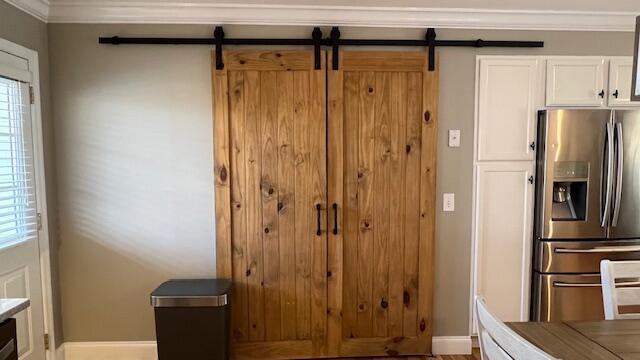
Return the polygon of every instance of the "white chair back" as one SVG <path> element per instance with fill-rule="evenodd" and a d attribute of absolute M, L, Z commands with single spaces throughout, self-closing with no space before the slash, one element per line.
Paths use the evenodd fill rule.
<path fill-rule="evenodd" d="M 619 306 L 640 306 L 640 261 L 618 261 L 602 260 L 600 266 L 605 319 L 609 320 L 620 319 L 640 319 L 640 313 L 619 313 Z"/>
<path fill-rule="evenodd" d="M 482 359 L 501 360 L 513 360 L 490 336 L 485 330 L 481 336 L 480 334 L 481 348 L 481 355 Z"/>
<path fill-rule="evenodd" d="M 482 360 L 554 360 L 556 359 L 527 341 L 490 313 L 481 297 L 476 297 L 475 303 L 476 313 L 476 317 L 478 321 L 478 331 Z"/>

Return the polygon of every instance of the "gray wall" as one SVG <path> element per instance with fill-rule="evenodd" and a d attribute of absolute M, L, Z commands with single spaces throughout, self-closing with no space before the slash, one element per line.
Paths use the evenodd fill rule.
<path fill-rule="evenodd" d="M 52 275 L 54 316 L 56 320 L 56 343 L 59 344 L 62 340 L 62 323 L 58 282 L 58 258 L 57 254 L 58 246 L 57 215 L 56 176 L 54 134 L 51 114 L 49 64 L 47 29 L 47 25 L 41 21 L 23 12 L 3 1 L 0 1 L 0 38 L 13 42 L 38 52 L 41 95 L 41 103 L 44 144 L 44 154 L 47 196 L 47 204 L 49 212 L 49 225 L 50 253 L 52 268 Z"/>
<path fill-rule="evenodd" d="M 209 26 L 153 25 L 86 25 L 54 24 L 49 26 L 52 85 L 56 134 L 61 234 L 60 267 L 65 341 L 130 340 L 150 340 L 154 336 L 152 312 L 148 302 L 148 293 L 165 278 L 186 276 L 211 276 L 215 270 L 212 177 L 210 51 L 207 47 L 137 46 L 99 46 L 96 39 L 99 35 L 208 36 L 212 30 Z M 444 39 L 468 38 L 546 40 L 545 49 L 491 49 L 449 48 L 441 50 L 438 193 L 453 192 L 457 195 L 456 213 L 442 213 L 439 199 L 437 218 L 435 335 L 467 335 L 469 316 L 474 88 L 475 54 L 628 55 L 632 54 L 632 33 L 612 33 L 440 30 L 437 34 Z M 259 36 L 308 36 L 309 28 L 227 26 L 225 31 L 228 37 Z M 422 38 L 422 30 L 342 28 L 343 37 Z M 447 129 L 462 129 L 462 147 L 455 149 L 446 148 Z"/>

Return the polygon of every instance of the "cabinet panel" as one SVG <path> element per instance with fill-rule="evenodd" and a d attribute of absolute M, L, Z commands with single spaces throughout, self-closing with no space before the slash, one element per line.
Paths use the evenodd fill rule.
<path fill-rule="evenodd" d="M 547 83 L 546 102 L 547 106 L 603 106 L 605 90 L 604 81 L 604 70 L 605 60 L 602 58 L 573 58 L 569 59 L 549 59 L 547 62 Z"/>
<path fill-rule="evenodd" d="M 640 102 L 632 102 L 630 99 L 632 83 L 633 69 L 633 60 L 630 56 L 629 58 L 611 59 L 609 63 L 609 78 L 608 101 L 608 105 L 611 107 L 621 107 L 640 106 Z"/>
<path fill-rule="evenodd" d="M 476 294 L 483 296 L 491 309 L 504 321 L 527 321 L 529 316 L 529 302 L 532 229 L 533 186 L 530 181 L 534 168 L 533 162 L 503 162 L 501 163 L 483 164 L 477 166 L 475 235 L 476 239 Z"/>
<path fill-rule="evenodd" d="M 478 160 L 532 160 L 535 154 L 534 147 L 530 146 L 535 141 L 535 105 L 538 77 L 538 59 L 481 59 L 479 66 L 478 124 L 477 132 Z"/>

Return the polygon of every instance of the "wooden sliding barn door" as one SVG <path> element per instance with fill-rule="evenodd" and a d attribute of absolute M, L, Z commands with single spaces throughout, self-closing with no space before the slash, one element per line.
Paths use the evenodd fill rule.
<path fill-rule="evenodd" d="M 217 277 L 233 278 L 232 309 L 232 339 L 235 358 L 303 358 L 326 355 L 326 255 L 326 85 L 325 54 L 322 52 L 322 68 L 315 71 L 313 51 L 224 51 L 224 70 L 213 69 L 214 103 L 214 138 L 217 256 Z"/>
<path fill-rule="evenodd" d="M 427 72 L 427 58 L 424 52 L 372 52 L 340 51 L 340 71 L 328 70 L 328 182 L 330 211 L 329 221 L 330 231 L 328 243 L 328 350 L 330 356 L 393 356 L 431 353 L 432 328 L 433 254 L 435 211 L 436 147 L 437 138 L 436 125 L 438 85 L 438 72 Z"/>

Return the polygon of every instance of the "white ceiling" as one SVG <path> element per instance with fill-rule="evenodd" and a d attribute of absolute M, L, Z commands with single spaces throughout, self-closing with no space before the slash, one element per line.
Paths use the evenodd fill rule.
<path fill-rule="evenodd" d="M 401 27 L 417 27 L 515 29 L 619 31 L 633 31 L 635 15 L 640 15 L 640 0 L 423 0 L 224 0 L 220 1 L 204 0 L 134 0 L 4 0 L 41 19 L 50 22 L 101 23 L 195 23 L 218 24 L 232 23 L 251 24 L 374 26 Z"/>

